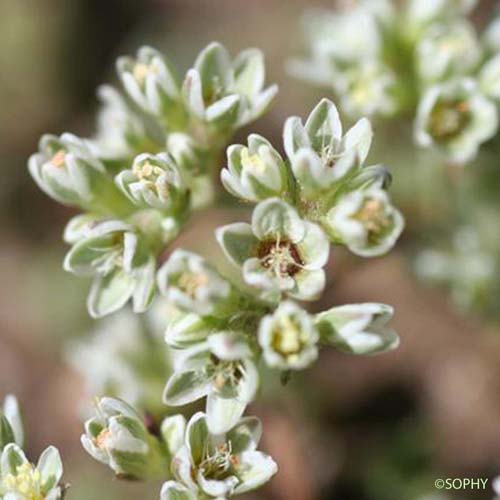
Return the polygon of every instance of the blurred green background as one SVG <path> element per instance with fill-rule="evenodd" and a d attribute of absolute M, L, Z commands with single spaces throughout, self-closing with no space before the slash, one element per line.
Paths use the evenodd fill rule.
<path fill-rule="evenodd" d="M 0 190 L 2 242 L 0 246 L 0 394 L 16 392 L 25 408 L 30 454 L 33 458 L 49 443 L 60 447 L 65 464 L 65 480 L 73 485 L 67 497 L 74 500 L 158 498 L 159 486 L 120 482 L 86 455 L 79 443 L 82 411 L 86 396 L 81 379 L 63 359 L 67 342 L 78 337 L 84 340 L 93 326 L 84 306 L 88 283 L 64 273 L 60 265 L 66 249 L 60 234 L 71 212 L 42 195 L 28 176 L 26 162 L 41 134 L 70 131 L 83 136 L 91 135 L 96 106 L 95 89 L 102 82 L 116 83 L 114 61 L 118 55 L 134 52 L 141 44 L 152 44 L 165 52 L 184 72 L 200 49 L 211 40 L 220 40 L 234 53 L 253 45 L 265 50 L 269 81 L 281 85 L 277 101 L 270 114 L 236 136 L 235 142 L 241 141 L 252 131 L 265 135 L 280 149 L 282 125 L 287 115 L 305 116 L 323 93 L 287 76 L 283 63 L 300 45 L 298 22 L 301 12 L 312 4 L 329 6 L 332 2 L 280 0 L 0 0 Z M 500 472 L 500 333 L 497 326 L 453 311 L 444 292 L 421 286 L 412 275 L 406 255 L 413 251 L 412 218 L 451 208 L 429 167 L 418 169 L 419 162 L 403 128 L 375 129 L 375 149 L 371 160 L 383 162 L 393 168 L 395 195 L 404 201 L 404 190 L 420 189 L 424 196 L 418 204 L 404 206 L 410 233 L 389 257 L 361 261 L 335 248 L 329 268 L 330 284 L 318 309 L 348 302 L 379 301 L 396 306 L 395 325 L 403 341 L 399 350 L 377 358 L 353 358 L 326 350 L 314 368 L 293 378 L 286 388 L 280 387 L 275 375 L 264 377 L 261 400 L 250 409 L 264 420 L 264 449 L 276 457 L 281 470 L 269 486 L 247 498 L 299 500 L 320 499 L 347 500 L 422 500 L 438 494 L 433 481 L 448 477 L 492 478 Z M 241 216 L 230 209 L 215 209 L 190 227 L 178 244 L 222 258 L 211 234 L 216 226 Z M 493 497 L 490 487 L 485 491 L 454 492 L 434 498 L 480 499 Z M 432 240 L 432 232 L 420 238 Z"/>

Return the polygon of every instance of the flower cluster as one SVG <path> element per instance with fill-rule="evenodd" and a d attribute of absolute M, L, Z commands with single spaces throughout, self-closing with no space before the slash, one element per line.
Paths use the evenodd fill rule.
<path fill-rule="evenodd" d="M 158 286 L 169 302 L 181 312 L 166 328 L 166 342 L 177 352 L 174 370 L 165 387 L 164 400 L 168 406 L 183 406 L 206 396 L 206 422 L 211 434 L 224 434 L 237 424 L 249 403 L 254 399 L 259 387 L 258 361 L 263 360 L 269 367 L 285 372 L 305 369 L 315 362 L 321 345 L 328 345 L 352 354 L 373 354 L 397 347 L 398 337 L 387 325 L 393 309 L 381 304 L 360 304 L 337 307 L 316 315 L 311 314 L 292 300 L 312 301 L 320 296 L 325 286 L 325 269 L 330 253 L 330 243 L 343 244 L 362 257 L 385 254 L 394 244 L 403 228 L 403 217 L 391 204 L 386 191 L 387 170 L 380 166 L 363 166 L 372 140 L 371 124 L 363 119 L 344 135 L 336 107 L 329 100 L 322 100 L 312 112 L 304 126 L 299 118 L 290 118 L 285 125 L 284 140 L 287 159 L 283 158 L 265 138 L 254 134 L 248 138 L 248 146 L 232 145 L 227 150 L 228 166 L 221 173 L 222 182 L 229 192 L 247 202 L 256 202 L 251 223 L 234 223 L 217 229 L 216 237 L 226 257 L 240 270 L 247 289 L 236 286 L 201 256 L 184 250 L 175 250 L 158 273 Z"/>
<path fill-rule="evenodd" d="M 210 431 L 205 413 L 197 413 L 187 422 L 181 414 L 166 417 L 157 429 L 148 428 L 135 409 L 118 399 L 106 397 L 96 400 L 96 415 L 85 423 L 85 432 L 80 439 L 87 452 L 97 460 L 109 466 L 118 477 L 133 479 L 165 479 L 161 494 L 161 500 L 191 500 L 228 497 L 258 488 L 277 472 L 277 466 L 272 458 L 256 449 L 262 433 L 262 425 L 257 417 L 247 417 L 237 420 L 232 428 L 221 434 L 215 434 Z"/>
<path fill-rule="evenodd" d="M 118 310 L 131 299 L 135 312 L 142 312 L 149 308 L 155 295 L 155 276 L 158 258 L 165 246 L 173 240 L 192 211 L 207 204 L 212 198 L 211 176 L 221 150 L 234 131 L 254 120 L 266 111 L 278 90 L 275 85 L 264 89 L 265 73 L 263 54 L 257 49 L 245 50 L 233 61 L 224 47 L 213 42 L 201 52 L 181 83 L 172 66 L 161 53 L 149 47 L 142 47 L 135 57 L 121 57 L 116 64 L 126 97 L 110 86 L 101 87 L 99 93 L 103 106 L 99 113 L 97 135 L 90 139 L 82 139 L 67 133 L 60 136 L 46 135 L 40 140 L 39 149 L 29 160 L 29 171 L 41 189 L 57 201 L 85 211 L 71 220 L 65 232 L 65 239 L 72 247 L 65 260 L 65 269 L 76 274 L 93 276 L 94 280 L 88 300 L 88 310 L 93 317 L 100 317 Z"/>
<path fill-rule="evenodd" d="M 58 450 L 52 446 L 48 447 L 40 456 L 37 465 L 30 462 L 23 451 L 24 441 L 24 430 L 19 406 L 16 398 L 9 394 L 5 399 L 0 410 L 0 498 L 7 500 L 60 500 L 64 497 L 65 487 L 60 484 L 63 471 L 63 467 Z"/>
<path fill-rule="evenodd" d="M 368 119 L 362 119 L 344 134 L 337 109 L 331 101 L 324 99 L 312 110 L 304 125 L 299 117 L 289 117 L 284 126 L 284 145 L 288 160 L 282 159 L 277 151 L 263 137 L 252 135 L 248 138 L 248 146 L 231 146 L 228 150 L 228 168 L 222 171 L 221 178 L 228 191 L 246 201 L 259 201 L 253 213 L 251 224 L 233 224 L 220 229 L 216 235 L 229 260 L 242 267 L 246 283 L 265 289 L 285 292 L 290 296 L 311 301 L 322 291 L 324 283 L 324 268 L 329 256 L 329 242 L 346 245 L 352 252 L 362 256 L 376 256 L 384 254 L 393 247 L 403 228 L 403 218 L 391 203 L 386 191 L 389 177 L 387 169 L 381 165 L 365 166 L 372 140 L 372 129 Z"/>
<path fill-rule="evenodd" d="M 321 346 L 330 346 L 348 354 L 366 355 L 385 352 L 398 346 L 398 335 L 387 325 L 394 312 L 390 306 L 372 303 L 344 305 L 314 315 L 293 300 L 314 301 L 324 292 L 331 244 L 342 245 L 360 257 L 382 256 L 394 246 L 404 227 L 403 217 L 391 202 L 387 190 L 391 176 L 383 165 L 365 165 L 372 143 L 372 124 L 363 118 L 344 134 L 337 107 L 327 99 L 320 101 L 304 123 L 299 117 L 290 117 L 284 125 L 284 158 L 265 137 L 250 134 L 246 145 L 231 145 L 227 150 L 227 167 L 219 174 L 226 190 L 241 201 L 255 204 L 250 223 L 241 222 L 218 228 L 215 235 L 227 259 L 240 271 L 243 282 L 229 279 L 204 257 L 180 248 L 170 251 L 160 267 L 166 246 L 174 240 L 193 211 L 211 202 L 211 178 L 221 152 L 233 131 L 259 117 L 269 106 L 277 87 L 264 88 L 264 62 L 259 50 L 245 50 L 232 62 L 223 46 L 213 43 L 203 50 L 181 84 L 167 59 L 154 49 L 142 47 L 135 58 L 123 57 L 116 64 L 127 98 L 106 86 L 99 91 L 104 104 L 99 116 L 97 137 L 84 140 L 68 134 L 44 137 L 29 163 L 30 173 L 43 190 L 58 201 L 84 210 L 68 223 L 63 237 L 72 247 L 64 259 L 64 268 L 73 273 L 94 278 L 87 304 L 91 316 L 100 317 L 117 311 L 131 301 L 134 314 L 148 311 L 157 297 L 165 319 L 154 313 L 141 324 L 124 311 L 109 320 L 91 344 L 72 350 L 73 363 L 84 373 L 92 390 L 102 396 L 96 400 L 94 417 L 86 421 L 81 444 L 92 457 L 110 467 L 119 478 L 165 480 L 161 500 L 194 500 L 221 499 L 258 488 L 277 472 L 277 464 L 267 455 L 256 450 L 262 431 L 259 419 L 243 415 L 258 393 L 260 362 L 286 375 L 314 364 Z M 182 415 L 172 415 L 172 410 L 205 398 L 206 409 L 186 421 Z M 161 375 L 166 381 L 163 394 L 164 411 L 158 411 L 153 392 Z M 165 328 L 166 349 L 151 330 Z"/>
<path fill-rule="evenodd" d="M 462 164 L 474 159 L 480 146 L 496 134 L 498 127 L 499 80 L 500 66 L 499 22 L 496 18 L 480 37 L 466 15 L 476 6 L 477 1 L 438 0 L 434 1 L 412 0 L 397 2 L 390 0 L 363 0 L 358 2 L 351 2 L 338 12 L 310 12 L 305 18 L 306 34 L 311 55 L 307 59 L 290 61 L 290 69 L 295 75 L 333 88 L 340 98 L 344 110 L 354 116 L 368 115 L 391 116 L 415 116 L 415 140 L 421 147 L 431 147 L 442 152 L 449 162 Z"/>

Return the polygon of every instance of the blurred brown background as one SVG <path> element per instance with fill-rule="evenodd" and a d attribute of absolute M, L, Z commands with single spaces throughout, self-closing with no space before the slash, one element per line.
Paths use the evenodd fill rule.
<path fill-rule="evenodd" d="M 61 264 L 65 249 L 61 236 L 63 225 L 72 213 L 44 196 L 29 178 L 25 163 L 42 133 L 70 131 L 87 137 L 92 131 L 96 104 L 95 89 L 101 82 L 115 82 L 114 61 L 119 54 L 134 52 L 139 45 L 152 44 L 164 50 L 183 72 L 206 43 L 216 39 L 227 45 L 233 54 L 250 45 L 262 48 L 267 56 L 268 81 L 281 85 L 276 105 L 266 117 L 239 133 L 235 143 L 252 131 L 263 134 L 279 147 L 284 118 L 293 114 L 304 116 L 323 93 L 294 80 L 284 72 L 284 60 L 301 45 L 297 22 L 301 12 L 312 4 L 329 6 L 332 2 L 285 0 L 4 0 L 0 1 L 0 190 L 2 243 L 0 247 L 0 395 L 16 392 L 25 408 L 30 452 L 33 458 L 49 443 L 60 447 L 66 466 L 65 480 L 73 484 L 69 499 L 158 498 L 159 485 L 122 484 L 85 454 L 79 444 L 82 383 L 63 360 L 65 341 L 84 334 L 92 325 L 84 306 L 88 284 L 63 272 Z M 377 358 L 356 358 L 325 351 L 314 369 L 296 377 L 282 390 L 272 378 L 264 379 L 263 398 L 251 409 L 264 419 L 264 448 L 276 456 L 281 471 L 268 487 L 248 498 L 299 500 L 318 499 L 349 500 L 416 500 L 435 493 L 434 479 L 448 477 L 491 478 L 500 472 L 500 332 L 497 326 L 454 314 L 442 292 L 422 287 L 412 276 L 403 251 L 412 241 L 405 241 L 387 258 L 363 261 L 334 250 L 330 268 L 331 284 L 318 308 L 350 302 L 382 301 L 396 306 L 395 325 L 403 340 L 399 350 Z M 242 215 L 216 209 L 183 236 L 182 244 L 194 250 L 203 230 L 212 255 L 221 257 L 210 233 L 217 225 Z M 453 493 L 446 498 L 492 498 L 490 490 Z M 491 2 L 480 2 L 485 14 Z M 389 150 L 383 159 L 391 166 Z"/>

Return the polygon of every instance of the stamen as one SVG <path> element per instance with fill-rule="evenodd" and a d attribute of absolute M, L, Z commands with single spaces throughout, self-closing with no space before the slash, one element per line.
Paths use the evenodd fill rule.
<path fill-rule="evenodd" d="M 301 332 L 299 325 L 289 316 L 284 316 L 279 318 L 277 326 L 273 331 L 273 341 L 272 343 L 274 350 L 280 353 L 284 356 L 287 356 L 299 353 L 302 347 Z"/>
<path fill-rule="evenodd" d="M 255 172 L 258 174 L 263 174 L 266 169 L 266 165 L 262 158 L 257 154 L 250 155 L 248 148 L 244 148 L 241 152 L 241 162 L 243 167 L 247 169 Z"/>
<path fill-rule="evenodd" d="M 194 298 L 197 290 L 208 283 L 209 279 L 207 275 L 203 273 L 196 274 L 188 272 L 182 274 L 178 282 L 178 287 L 187 295 L 192 298 Z"/>
<path fill-rule="evenodd" d="M 108 440 L 111 435 L 111 433 L 110 429 L 106 428 L 101 431 L 97 437 L 93 440 L 96 447 L 100 449 L 106 449 Z"/>
<path fill-rule="evenodd" d="M 64 167 L 65 163 L 66 153 L 67 152 L 62 149 L 55 153 L 50 162 L 54 166 L 58 168 L 60 168 Z"/>
<path fill-rule="evenodd" d="M 140 86 L 144 86 L 147 76 L 151 74 L 157 74 L 158 70 L 154 66 L 143 63 L 135 63 L 133 70 L 133 75 L 135 79 L 136 79 Z"/>
<path fill-rule="evenodd" d="M 6 475 L 0 483 L 0 493 L 12 493 L 17 494 L 25 500 L 43 500 L 43 496 L 41 492 L 41 475 L 39 470 L 29 463 L 24 463 L 16 468 L 16 473 Z"/>
<path fill-rule="evenodd" d="M 275 241 L 265 241 L 260 244 L 257 250 L 257 256 L 264 267 L 274 276 L 278 278 L 293 276 L 303 268 L 303 263 L 300 257 L 298 250 L 295 245 L 287 241 L 281 241 L 279 234 Z"/>
<path fill-rule="evenodd" d="M 374 242 L 379 238 L 381 234 L 391 226 L 391 217 L 386 213 L 384 204 L 380 200 L 372 199 L 368 199 L 363 204 L 359 211 L 354 214 L 353 218 L 361 223 L 368 233 L 368 239 Z"/>

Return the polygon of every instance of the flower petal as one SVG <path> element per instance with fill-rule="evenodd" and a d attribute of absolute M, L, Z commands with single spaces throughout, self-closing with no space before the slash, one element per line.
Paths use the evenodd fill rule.
<path fill-rule="evenodd" d="M 331 139 L 340 139 L 342 135 L 342 126 L 337 108 L 333 102 L 328 99 L 323 98 L 311 112 L 305 124 L 305 128 L 312 142 L 314 150 L 318 150 L 315 146 L 318 141 L 320 144 L 324 137 Z"/>
<path fill-rule="evenodd" d="M 182 415 L 173 415 L 165 418 L 161 425 L 161 435 L 171 456 L 175 455 L 184 443 L 184 439 L 186 427 L 186 418 Z"/>
<path fill-rule="evenodd" d="M 235 223 L 221 227 L 216 230 L 216 237 L 218 242 L 227 258 L 237 266 L 242 266 L 245 261 L 251 257 L 253 249 L 258 242 L 252 231 L 252 227 L 248 224 L 244 223 Z"/>
<path fill-rule="evenodd" d="M 301 241 L 305 233 L 305 225 L 294 208 L 277 198 L 273 198 L 265 200 L 258 204 L 253 213 L 252 220 L 252 229 L 254 233 L 261 241 L 269 238 L 280 237 L 294 243 Z"/>
<path fill-rule="evenodd" d="M 206 410 L 207 414 L 207 422 L 210 433 L 218 435 L 223 434 L 230 430 L 240 419 L 244 412 L 248 402 L 243 401 L 238 398 L 225 398 L 221 397 L 214 392 L 211 392 L 207 398 L 207 406 Z"/>
<path fill-rule="evenodd" d="M 299 300 L 312 301 L 318 299 L 325 287 L 326 279 L 325 273 L 323 269 L 307 271 L 309 270 L 300 271 L 295 277 L 295 288 L 287 292 L 290 296 Z"/>
<path fill-rule="evenodd" d="M 306 231 L 304 237 L 301 242 L 297 245 L 299 249 L 300 254 L 304 267 L 309 270 L 314 270 L 323 268 L 328 261 L 330 249 L 330 246 L 328 238 L 320 226 L 309 222 L 305 222 Z"/>
<path fill-rule="evenodd" d="M 87 305 L 90 315 L 94 318 L 99 318 L 116 311 L 123 307 L 131 297 L 135 288 L 135 282 L 134 278 L 118 269 L 105 276 L 96 278 L 93 283 L 87 301 Z"/>
<path fill-rule="evenodd" d="M 59 452 L 54 446 L 50 446 L 40 456 L 37 466 L 41 476 L 42 490 L 46 493 L 60 482 L 63 472 L 63 466 Z"/>
<path fill-rule="evenodd" d="M 269 456 L 261 452 L 255 451 L 245 451 L 240 455 L 241 465 L 241 472 L 239 475 L 242 483 L 235 488 L 235 495 L 253 490 L 268 482 L 271 477 L 277 473 L 278 467 L 275 461 Z"/>
<path fill-rule="evenodd" d="M 233 454 L 237 455 L 245 451 L 252 451 L 256 449 L 261 438 L 262 434 L 262 422 L 256 417 L 243 417 L 227 434 L 227 441 L 231 443 L 231 449 Z"/>
<path fill-rule="evenodd" d="M 198 370 L 192 370 L 176 372 L 170 377 L 165 388 L 163 396 L 163 400 L 167 405 L 176 406 L 181 406 L 197 400 L 207 395 L 210 387 L 210 379 L 203 368 Z"/>
<path fill-rule="evenodd" d="M 192 416 L 188 423 L 186 431 L 186 445 L 192 458 L 194 464 L 199 464 L 203 458 L 207 442 L 209 438 L 209 433 L 206 414 L 202 412 L 199 412 Z"/>
<path fill-rule="evenodd" d="M 168 481 L 163 484 L 160 495 L 160 500 L 196 500 L 196 494 L 180 483 L 175 481 Z"/>

